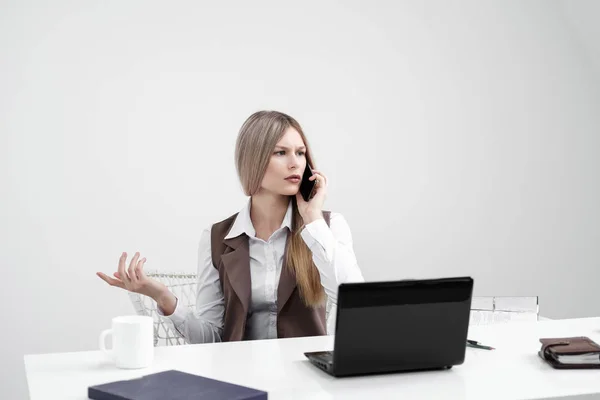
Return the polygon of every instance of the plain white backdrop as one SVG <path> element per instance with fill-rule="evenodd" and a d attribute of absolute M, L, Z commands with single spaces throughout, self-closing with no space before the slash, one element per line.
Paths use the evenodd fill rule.
<path fill-rule="evenodd" d="M 200 230 L 240 209 L 245 203 L 234 169 L 234 144 L 239 127 L 252 112 L 262 109 L 280 110 L 298 118 L 311 142 L 318 167 L 328 175 L 330 186 L 327 208 L 343 213 L 352 228 L 358 260 L 367 280 L 471 275 L 475 280 L 475 295 L 539 295 L 541 315 L 558 318 L 600 315 L 597 290 L 600 279 L 600 79 L 600 32 L 592 17 L 600 14 L 599 3 L 591 1 L 419 1 L 210 2 L 64 1 L 2 1 L 0 16 L 0 257 L 2 272 L 1 385 L 3 398 L 27 397 L 23 354 L 97 349 L 98 334 L 114 316 L 134 312 L 125 293 L 105 285 L 94 272 L 114 272 L 121 251 L 143 253 L 149 269 L 195 271 Z"/>

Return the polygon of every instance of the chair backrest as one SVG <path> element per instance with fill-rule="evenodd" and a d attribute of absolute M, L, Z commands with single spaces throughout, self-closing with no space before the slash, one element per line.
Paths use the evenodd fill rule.
<path fill-rule="evenodd" d="M 152 298 L 136 293 L 128 292 L 130 299 L 135 310 L 138 315 L 142 315 L 151 316 L 154 320 L 154 342 L 155 346 L 166 345 L 177 345 L 186 344 L 187 342 L 169 323 L 164 321 L 157 312 L 157 304 Z M 157 271 L 149 271 L 145 274 L 151 278 L 161 282 L 167 286 L 183 305 L 193 312 L 196 306 L 197 273 L 165 273 Z M 333 303 L 328 300 L 326 307 L 326 317 L 328 334 L 334 334 L 335 325 L 336 307 Z"/>
<path fill-rule="evenodd" d="M 470 321 L 470 325 L 482 325 L 522 321 L 536 321 L 540 319 L 539 314 L 539 301 L 538 296 L 482 296 L 478 297 L 473 297 L 472 301 Z"/>
<path fill-rule="evenodd" d="M 128 292 L 130 299 L 135 310 L 138 315 L 142 315 L 151 316 L 154 320 L 154 342 L 155 346 L 166 345 L 176 345 L 185 344 L 186 340 L 167 322 L 163 321 L 157 311 L 157 304 L 152 298 L 136 293 Z M 151 278 L 161 282 L 166 285 L 173 294 L 177 297 L 180 304 L 193 311 L 195 309 L 197 278 L 197 274 L 193 273 L 181 273 L 175 272 L 171 273 L 154 271 L 150 271 L 145 274 Z"/>

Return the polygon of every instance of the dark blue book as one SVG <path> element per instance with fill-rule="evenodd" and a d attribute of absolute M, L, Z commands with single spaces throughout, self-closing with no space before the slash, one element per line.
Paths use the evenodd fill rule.
<path fill-rule="evenodd" d="M 163 372 L 147 375 L 137 379 L 119 381 L 88 387 L 88 398 L 95 400 L 184 400 L 203 400 L 207 399 L 216 400 L 268 400 L 267 392 L 183 372 L 176 370 L 169 370 Z"/>

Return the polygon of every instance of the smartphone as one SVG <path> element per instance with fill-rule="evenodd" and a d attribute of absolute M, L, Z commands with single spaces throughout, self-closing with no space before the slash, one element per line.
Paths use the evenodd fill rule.
<path fill-rule="evenodd" d="M 308 163 L 307 164 L 303 174 L 299 190 L 301 195 L 305 201 L 309 201 L 315 185 L 317 180 L 310 181 L 309 179 L 313 174 L 311 169 Z"/>

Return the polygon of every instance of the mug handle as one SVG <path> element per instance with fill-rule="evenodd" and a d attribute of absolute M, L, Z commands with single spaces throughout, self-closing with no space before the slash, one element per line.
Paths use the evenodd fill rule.
<path fill-rule="evenodd" d="M 102 331 L 99 338 L 99 346 L 101 351 L 105 354 L 111 357 L 113 357 L 113 349 L 108 349 L 107 350 L 105 340 L 106 342 L 106 337 L 109 335 L 113 335 L 113 329 L 107 329 L 103 331 Z"/>

